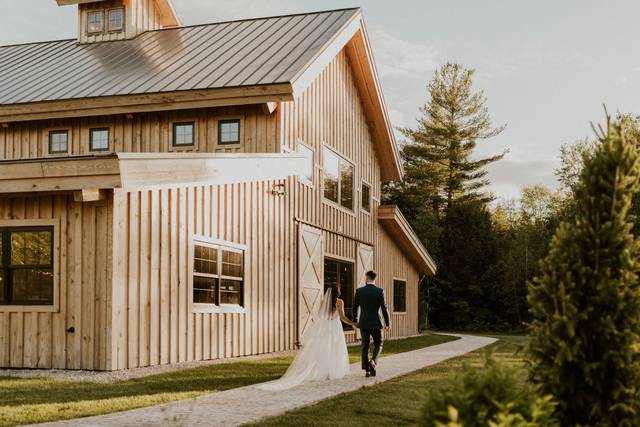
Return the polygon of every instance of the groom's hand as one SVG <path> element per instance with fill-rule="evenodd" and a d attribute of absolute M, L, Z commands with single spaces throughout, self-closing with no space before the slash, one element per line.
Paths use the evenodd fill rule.
<path fill-rule="evenodd" d="M 384 331 L 387 332 L 389 332 L 391 328 L 390 325 L 388 325 L 384 327 Z"/>

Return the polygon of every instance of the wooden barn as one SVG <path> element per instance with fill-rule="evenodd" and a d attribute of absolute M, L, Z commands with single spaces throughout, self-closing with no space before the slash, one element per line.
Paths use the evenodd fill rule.
<path fill-rule="evenodd" d="M 180 362 L 244 356 L 292 349 L 304 342 L 304 333 L 326 286 L 339 286 L 348 309 L 367 269 L 376 269 L 387 296 L 392 318 L 392 338 L 418 334 L 418 291 L 420 279 L 436 270 L 432 260 L 396 206 L 380 206 L 382 182 L 402 180 L 403 172 L 360 9 L 346 9 L 182 27 L 170 0 L 57 0 L 59 5 L 78 5 L 78 39 L 0 46 L 0 367 L 114 370 Z M 350 342 L 358 339 L 353 332 L 346 332 Z"/>

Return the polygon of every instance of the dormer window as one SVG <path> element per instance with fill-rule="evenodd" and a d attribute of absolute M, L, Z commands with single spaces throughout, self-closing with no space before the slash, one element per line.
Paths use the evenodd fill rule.
<path fill-rule="evenodd" d="M 116 9 L 111 9 L 107 11 L 108 17 L 108 31 L 112 32 L 117 31 L 122 31 L 124 27 L 124 8 L 114 8 Z"/>
<path fill-rule="evenodd" d="M 89 11 L 87 14 L 87 34 L 98 34 L 103 32 L 104 28 L 104 18 L 102 10 L 98 10 L 94 11 Z"/>

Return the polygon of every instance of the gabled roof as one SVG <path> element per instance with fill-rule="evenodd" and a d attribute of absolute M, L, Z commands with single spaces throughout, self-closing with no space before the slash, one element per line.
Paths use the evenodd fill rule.
<path fill-rule="evenodd" d="M 80 45 L 75 39 L 0 47 L 0 105 L 121 95 L 127 95 L 288 83 L 311 58 L 357 13 L 357 8 L 331 11 L 226 22 L 150 31 L 133 39 Z"/>
<path fill-rule="evenodd" d="M 435 274 L 437 266 L 406 219 L 397 206 L 393 205 L 385 205 L 378 208 L 378 220 L 407 257 L 416 267 L 421 273 L 428 274 Z"/>

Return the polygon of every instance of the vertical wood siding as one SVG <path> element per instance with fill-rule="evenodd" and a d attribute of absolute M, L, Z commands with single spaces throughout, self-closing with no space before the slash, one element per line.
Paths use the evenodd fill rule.
<path fill-rule="evenodd" d="M 325 255 L 349 259 L 355 263 L 358 240 L 374 246 L 374 268 L 379 273 L 378 284 L 385 289 L 389 306 L 392 311 L 393 277 L 404 277 L 407 281 L 407 314 L 393 315 L 393 326 L 390 336 L 397 337 L 418 334 L 418 273 L 377 222 L 377 209 L 380 204 L 381 176 L 371 134 L 351 70 L 347 54 L 343 50 L 295 101 L 280 103 L 281 118 L 280 129 L 283 145 L 296 151 L 299 141 L 312 148 L 314 152 L 315 168 L 312 188 L 298 181 L 296 187 L 298 192 L 296 214 L 299 218 L 326 230 L 324 234 Z M 354 181 L 354 211 L 349 211 L 324 200 L 322 178 L 322 154 L 324 145 L 331 147 L 355 166 Z M 371 214 L 361 209 L 361 185 L 363 181 L 371 185 L 372 201 Z M 355 342 L 356 335 L 348 332 L 348 341 Z"/>
<path fill-rule="evenodd" d="M 0 198 L 0 220 L 25 219 L 58 219 L 60 230 L 59 252 L 53 261 L 58 264 L 59 300 L 59 312 L 49 313 L 0 311 L 0 367 L 54 368 L 59 369 L 108 369 L 107 351 L 107 336 L 111 333 L 109 308 L 110 302 L 110 265 L 112 222 L 112 205 L 110 201 L 91 203 L 75 203 L 72 196 L 58 195 L 54 196 Z M 72 333 L 65 332 L 70 327 L 76 330 Z"/>
<path fill-rule="evenodd" d="M 159 364 L 240 356 L 292 349 L 295 341 L 295 270 L 293 197 L 271 195 L 275 181 L 252 183 L 188 186 L 129 192 L 120 190 L 116 197 L 115 229 L 114 244 L 120 248 L 114 260 L 113 330 L 123 332 L 114 337 L 114 369 L 129 368 Z M 191 311 L 192 239 L 194 235 L 246 245 L 246 258 L 244 292 L 244 313 L 200 313 Z M 285 191 L 289 192 L 293 180 L 284 180 Z"/>
<path fill-rule="evenodd" d="M 10 123 L 7 128 L 0 128 L 0 160 L 12 160 L 34 158 L 98 155 L 120 152 L 166 152 L 179 149 L 172 147 L 173 122 L 194 121 L 196 130 L 195 147 L 181 147 L 178 151 L 193 152 L 278 152 L 280 148 L 277 136 L 277 114 L 265 115 L 258 106 L 241 107 L 134 114 L 131 119 L 123 115 Z M 241 143 L 233 145 L 218 145 L 218 119 L 236 118 L 241 120 Z M 110 127 L 110 150 L 106 152 L 91 152 L 89 148 L 89 130 L 95 127 Z M 65 129 L 69 131 L 69 152 L 61 154 L 49 154 L 48 144 L 49 130 Z"/>

